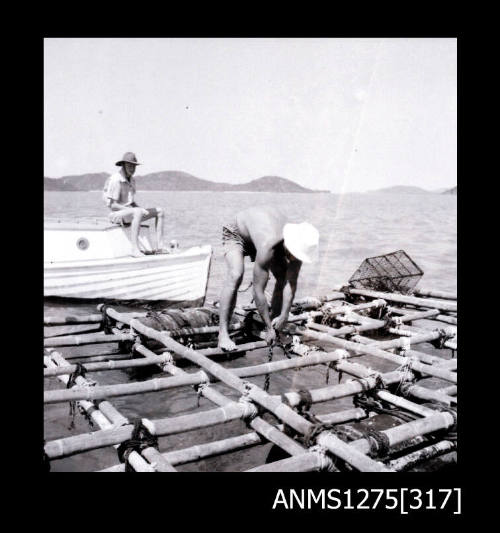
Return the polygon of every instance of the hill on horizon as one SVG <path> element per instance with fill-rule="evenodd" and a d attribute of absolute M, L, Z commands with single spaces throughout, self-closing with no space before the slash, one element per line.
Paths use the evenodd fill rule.
<path fill-rule="evenodd" d="M 394 186 L 382 188 L 374 190 L 366 191 L 372 193 L 386 193 L 390 194 L 395 193 L 422 194 L 435 194 L 431 191 L 429 191 L 419 187 L 413 186 L 407 186 L 397 185 L 399 186 Z"/>
<path fill-rule="evenodd" d="M 305 188 L 288 179 L 276 176 L 266 176 L 241 184 L 232 184 L 201 179 L 186 172 L 174 170 L 151 173 L 143 176 L 136 176 L 138 189 L 143 190 L 188 191 L 223 191 L 272 192 L 298 192 L 302 193 L 327 192 Z M 44 190 L 77 191 L 83 191 L 102 190 L 109 173 L 92 173 L 79 175 L 65 176 L 61 178 L 54 178 L 44 177 Z"/>

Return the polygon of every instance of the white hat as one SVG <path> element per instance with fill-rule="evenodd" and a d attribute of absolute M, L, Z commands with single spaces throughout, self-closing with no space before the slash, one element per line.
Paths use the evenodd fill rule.
<path fill-rule="evenodd" d="M 291 254 L 301 261 L 307 263 L 311 263 L 317 259 L 318 255 L 318 250 L 319 232 L 314 226 L 307 222 L 305 222 L 298 224 L 288 223 L 283 227 L 284 244 Z"/>

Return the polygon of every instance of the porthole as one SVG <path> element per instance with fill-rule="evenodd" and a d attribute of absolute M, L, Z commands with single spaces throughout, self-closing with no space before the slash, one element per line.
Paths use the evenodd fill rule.
<path fill-rule="evenodd" d="M 77 247 L 81 250 L 86 250 L 89 246 L 89 242 L 86 238 L 82 237 L 77 240 Z"/>

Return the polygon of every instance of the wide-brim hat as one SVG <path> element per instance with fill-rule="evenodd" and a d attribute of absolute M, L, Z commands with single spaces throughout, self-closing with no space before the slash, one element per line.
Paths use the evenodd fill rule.
<path fill-rule="evenodd" d="M 313 225 L 307 222 L 296 224 L 288 223 L 283 227 L 284 244 L 291 254 L 304 263 L 311 263 L 317 260 L 318 254 L 319 232 Z"/>
<path fill-rule="evenodd" d="M 116 162 L 115 165 L 117 166 L 121 166 L 126 162 L 136 165 L 140 165 L 134 153 L 130 152 L 126 152 L 122 158 L 122 159 Z"/>

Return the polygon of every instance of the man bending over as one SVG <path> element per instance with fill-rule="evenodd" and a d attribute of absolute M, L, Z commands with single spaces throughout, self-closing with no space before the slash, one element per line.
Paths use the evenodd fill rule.
<path fill-rule="evenodd" d="M 289 312 L 296 292 L 298 277 L 302 262 L 312 263 L 317 257 L 319 234 L 316 228 L 307 222 L 299 224 L 288 223 L 284 215 L 274 207 L 253 207 L 238 213 L 232 222 L 224 226 L 222 236 L 227 273 L 220 301 L 220 324 L 218 346 L 224 350 L 234 350 L 236 346 L 229 336 L 229 324 L 236 302 L 238 289 L 242 281 L 244 270 L 244 258 L 247 254 L 254 263 L 253 276 L 253 291 L 255 304 L 264 322 L 266 329 L 265 340 L 269 345 L 275 341 L 276 333 L 281 330 L 288 319 Z M 275 276 L 276 282 L 272 297 L 270 310 L 264 293 L 269 277 L 269 271 Z"/>

